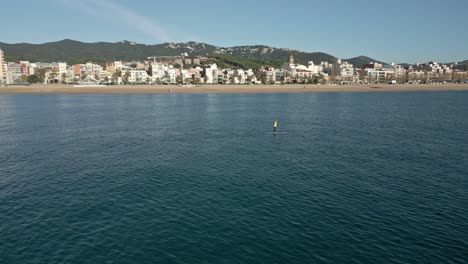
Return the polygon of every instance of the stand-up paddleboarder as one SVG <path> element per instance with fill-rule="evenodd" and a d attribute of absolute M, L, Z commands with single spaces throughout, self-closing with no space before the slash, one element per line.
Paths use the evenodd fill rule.
<path fill-rule="evenodd" d="M 278 123 L 277 119 L 276 121 L 275 119 L 273 126 L 273 130 L 274 134 L 276 134 Z"/>

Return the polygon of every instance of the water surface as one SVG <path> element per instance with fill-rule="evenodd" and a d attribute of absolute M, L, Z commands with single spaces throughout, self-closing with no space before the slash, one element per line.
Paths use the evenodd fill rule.
<path fill-rule="evenodd" d="M 0 95 L 0 263 L 466 263 L 468 252 L 468 92 L 384 92 L 380 93 L 337 93 L 234 95 Z M 272 124 L 276 118 L 279 122 L 280 135 L 272 136 Z"/>

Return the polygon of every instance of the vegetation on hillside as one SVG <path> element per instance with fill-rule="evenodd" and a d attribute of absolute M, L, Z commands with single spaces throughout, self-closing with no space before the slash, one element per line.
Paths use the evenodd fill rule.
<path fill-rule="evenodd" d="M 382 64 L 386 64 L 386 63 L 364 56 L 360 56 L 348 59 L 346 59 L 342 60 L 352 64 L 353 64 L 354 67 L 358 68 L 362 68 L 363 65 L 368 64 L 373 62 L 376 63 Z"/>
<path fill-rule="evenodd" d="M 218 54 L 213 56 L 217 64 L 223 68 L 229 68 L 252 69 L 257 69 L 263 66 L 268 66 L 277 68 L 281 66 L 283 62 L 279 61 L 274 61 L 258 59 L 254 59 L 239 57 L 228 55 L 222 55 Z"/>
<path fill-rule="evenodd" d="M 316 63 L 323 61 L 335 62 L 336 58 L 326 53 L 316 52 L 311 53 L 272 48 L 265 46 L 243 46 L 228 48 L 219 48 L 209 44 L 192 42 L 184 43 L 168 43 L 153 45 L 148 45 L 138 44 L 126 41 L 115 43 L 108 43 L 104 42 L 94 43 L 87 43 L 71 40 L 62 40 L 62 41 L 39 44 L 28 44 L 24 43 L 14 44 L 0 43 L 0 47 L 8 55 L 7 60 L 12 61 L 25 60 L 33 62 L 56 62 L 65 61 L 70 64 L 92 61 L 100 64 L 109 61 L 121 60 L 125 61 L 144 60 L 151 56 L 178 56 L 183 53 L 187 53 L 189 57 L 203 56 L 216 57 L 228 64 L 253 65 L 260 65 L 271 62 L 276 65 L 276 62 L 287 62 L 292 51 L 296 62 L 305 64 L 309 61 L 313 61 Z"/>

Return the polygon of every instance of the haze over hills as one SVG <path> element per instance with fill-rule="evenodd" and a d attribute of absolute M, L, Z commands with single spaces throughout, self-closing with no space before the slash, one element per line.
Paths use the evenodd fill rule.
<path fill-rule="evenodd" d="M 212 45 L 198 42 L 174 43 L 167 43 L 151 45 L 140 44 L 129 41 L 123 41 L 115 43 L 106 42 L 88 43 L 67 39 L 59 41 L 40 44 L 32 44 L 24 43 L 10 44 L 0 42 L 0 48 L 5 52 L 7 60 L 12 61 L 25 60 L 33 62 L 50 62 L 65 61 L 71 64 L 76 63 L 82 63 L 87 61 L 100 62 L 119 60 L 129 61 L 140 60 L 145 60 L 150 56 L 176 56 L 186 52 L 190 57 L 199 56 L 207 56 L 212 57 L 222 62 L 233 63 L 235 65 L 248 67 L 249 66 L 268 65 L 277 66 L 287 61 L 292 52 L 297 63 L 307 64 L 308 60 L 318 64 L 322 61 L 336 62 L 338 58 L 332 55 L 321 52 L 306 52 L 284 48 L 275 48 L 263 45 L 242 46 L 230 47 L 219 47 Z M 343 60 L 348 62 L 359 68 L 363 65 L 373 62 L 387 64 L 384 62 L 364 56 L 357 57 Z M 464 61 L 459 64 L 466 64 L 468 61 Z"/>

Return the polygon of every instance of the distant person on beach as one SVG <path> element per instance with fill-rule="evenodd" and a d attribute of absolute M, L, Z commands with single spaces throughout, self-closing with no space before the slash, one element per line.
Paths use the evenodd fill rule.
<path fill-rule="evenodd" d="M 277 128 L 278 124 L 278 122 L 279 121 L 275 120 L 273 126 L 274 133 L 276 133 Z"/>

